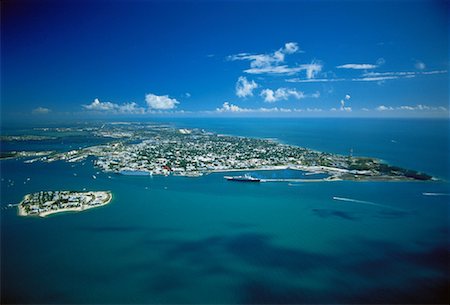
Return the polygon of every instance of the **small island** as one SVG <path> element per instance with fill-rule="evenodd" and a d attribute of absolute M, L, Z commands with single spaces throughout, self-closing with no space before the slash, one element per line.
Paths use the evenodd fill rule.
<path fill-rule="evenodd" d="M 86 210 L 97 207 L 103 206 L 111 202 L 112 194 L 110 191 L 90 191 L 86 192 L 70 191 L 42 191 L 37 193 L 27 194 L 18 206 L 18 215 L 23 216 L 36 216 L 45 217 L 52 214 L 67 212 L 77 212 Z"/>

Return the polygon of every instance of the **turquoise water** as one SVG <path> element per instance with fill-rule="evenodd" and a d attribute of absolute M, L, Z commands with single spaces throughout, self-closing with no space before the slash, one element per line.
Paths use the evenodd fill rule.
<path fill-rule="evenodd" d="M 110 205 L 82 213 L 57 215 L 45 219 L 17 217 L 14 209 L 1 209 L 1 293 L 2 303 L 274 303 L 448 303 L 449 214 L 450 186 L 446 180 L 438 182 L 390 182 L 254 183 L 230 183 L 219 173 L 196 178 L 151 176 L 130 176 L 100 173 L 92 165 L 92 158 L 83 163 L 72 164 L 63 162 L 26 164 L 12 160 L 1 161 L 1 204 L 16 203 L 27 193 L 51 189 L 72 189 L 113 190 L 114 198 Z M 181 127 L 198 127 L 222 133 L 278 139 L 285 143 L 301 145 L 320 150 L 347 154 L 352 147 L 355 154 L 378 157 L 395 164 L 420 170 L 445 179 L 449 178 L 448 120 L 329 120 L 181 119 L 170 121 Z M 302 173 L 289 171 L 277 172 L 250 172 L 265 178 L 284 176 L 296 177 Z M 48 143 L 57 150 L 74 144 L 68 141 L 64 143 Z M 422 193 L 441 194 L 428 197 Z"/>

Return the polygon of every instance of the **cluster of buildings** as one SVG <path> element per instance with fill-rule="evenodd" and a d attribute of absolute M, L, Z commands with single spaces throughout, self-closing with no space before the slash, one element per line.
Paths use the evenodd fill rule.
<path fill-rule="evenodd" d="M 135 172 L 159 175 L 168 175 L 197 176 L 206 172 L 223 171 L 239 169 L 255 169 L 285 166 L 345 166 L 348 162 L 348 157 L 319 152 L 304 148 L 281 144 L 271 140 L 219 135 L 206 132 L 201 130 L 175 129 L 166 128 L 155 133 L 144 136 L 141 132 L 130 138 L 106 145 L 95 146 L 51 156 L 47 161 L 64 160 L 71 162 L 78 161 L 91 155 L 96 157 L 95 165 L 107 172 Z M 139 143 L 129 143 L 130 141 L 143 138 Z M 119 132 L 113 133 L 109 132 L 109 137 L 113 134 L 124 134 Z"/>
<path fill-rule="evenodd" d="M 54 191 L 42 191 L 35 193 L 26 195 L 23 200 L 19 205 L 19 215 L 24 216 L 46 216 L 50 214 L 67 211 L 79 211 L 103 205 L 109 203 L 112 197 L 111 193 L 103 191 L 97 192 Z"/>
<path fill-rule="evenodd" d="M 374 158 L 364 158 L 326 153 L 296 146 L 282 144 L 272 140 L 221 135 L 215 134 L 198 129 L 177 129 L 169 126 L 138 123 L 115 124 L 103 125 L 98 128 L 84 128 L 83 132 L 90 132 L 94 135 L 113 139 L 109 144 L 93 146 L 61 153 L 53 153 L 27 162 L 33 162 L 37 160 L 49 162 L 60 160 L 71 162 L 79 162 L 90 156 L 95 157 L 95 165 L 106 172 L 111 172 L 132 174 L 196 176 L 211 172 L 235 170 L 267 169 L 285 167 L 300 168 L 304 170 L 311 168 L 319 168 L 333 175 L 346 179 L 360 178 L 365 179 L 376 177 L 384 179 L 399 178 L 430 180 L 430 176 L 418 172 L 387 165 Z"/>

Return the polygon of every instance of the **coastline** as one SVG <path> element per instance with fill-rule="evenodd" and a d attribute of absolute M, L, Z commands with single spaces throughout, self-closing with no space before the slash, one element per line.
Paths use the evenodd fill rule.
<path fill-rule="evenodd" d="M 51 210 L 40 212 L 36 214 L 28 214 L 25 210 L 23 206 L 24 202 L 29 199 L 30 195 L 31 194 L 27 194 L 24 198 L 18 205 L 18 216 L 33 216 L 40 217 L 44 218 L 50 215 L 68 212 L 80 212 L 99 207 L 104 206 L 108 204 L 112 201 L 113 196 L 110 191 L 101 191 L 99 192 L 84 192 L 88 194 L 91 193 L 95 194 L 96 193 L 103 193 L 107 195 L 107 199 L 100 203 L 93 205 L 87 204 L 83 204 L 78 207 L 70 207 L 62 208 L 55 210 Z"/>

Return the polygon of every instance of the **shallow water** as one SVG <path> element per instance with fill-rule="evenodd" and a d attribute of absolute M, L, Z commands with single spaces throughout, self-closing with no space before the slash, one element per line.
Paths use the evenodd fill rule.
<path fill-rule="evenodd" d="M 16 203 L 27 193 L 48 189 L 99 190 L 113 190 L 114 198 L 110 205 L 81 213 L 56 215 L 44 219 L 17 217 L 15 209 L 2 210 L 1 267 L 2 303 L 351 303 L 448 303 L 449 201 L 449 182 L 359 182 L 343 181 L 312 183 L 232 183 L 223 178 L 225 174 L 217 173 L 199 177 L 127 176 L 97 172 L 89 158 L 83 165 L 60 162 L 27 164 L 13 160 L 1 161 L 1 204 Z M 322 120 L 273 122 L 269 130 L 262 130 L 259 120 L 237 121 L 232 128 L 227 120 L 219 121 L 198 121 L 201 127 L 224 133 L 277 138 L 286 143 L 297 144 L 342 154 L 352 144 L 364 155 L 382 158 L 396 164 L 422 170 L 440 177 L 448 177 L 448 153 L 440 151 L 440 147 L 448 148 L 446 128 L 449 122 L 424 121 L 416 135 L 415 145 L 405 131 L 417 128 L 417 121 L 403 122 L 388 121 L 384 123 L 386 136 L 379 129 L 367 127 L 365 137 L 372 139 L 369 143 L 360 143 L 360 136 L 330 139 L 344 127 L 329 124 L 327 136 Z M 264 177 L 295 177 L 302 174 L 296 171 L 249 172 Z M 357 123 L 339 122 L 350 131 Z M 316 133 L 307 137 L 299 136 L 320 126 Z M 191 125 L 186 119 L 176 122 L 180 126 Z M 428 152 L 416 144 L 428 142 Z M 422 193 L 437 193 L 445 195 L 431 196 Z M 383 124 L 368 121 L 368 126 Z M 408 151 L 407 156 L 401 157 L 402 151 Z M 395 135 L 396 143 L 389 142 Z"/>

